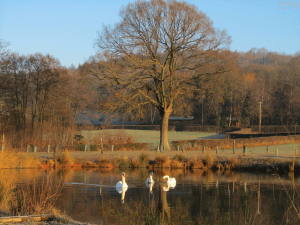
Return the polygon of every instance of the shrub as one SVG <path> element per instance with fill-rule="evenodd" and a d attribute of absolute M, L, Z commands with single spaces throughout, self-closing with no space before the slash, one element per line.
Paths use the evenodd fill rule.
<path fill-rule="evenodd" d="M 130 167 L 132 168 L 136 168 L 140 167 L 140 160 L 136 158 L 133 158 L 130 163 Z"/>
<path fill-rule="evenodd" d="M 189 167 L 192 169 L 203 169 L 205 167 L 201 158 L 197 157 L 199 158 L 193 158 L 189 160 Z"/>
<path fill-rule="evenodd" d="M 101 159 L 103 160 L 100 160 L 98 164 L 100 168 L 107 168 L 112 167 L 113 164 L 112 161 L 105 159 Z"/>
<path fill-rule="evenodd" d="M 31 215 L 35 214 L 48 213 L 52 209 L 55 202 L 61 191 L 63 186 L 59 182 L 59 184 L 55 183 L 52 175 L 46 179 L 45 177 L 39 185 L 37 185 L 34 179 L 32 183 L 28 182 L 24 185 L 17 185 L 14 190 L 15 194 L 13 198 L 10 203 L 10 212 L 14 215 Z"/>
<path fill-rule="evenodd" d="M 114 159 L 113 162 L 113 166 L 117 168 L 129 168 L 131 164 L 130 160 L 127 159 L 127 157 L 121 158 L 118 157 Z"/>
<path fill-rule="evenodd" d="M 171 161 L 168 156 L 166 157 L 157 156 L 155 159 L 155 163 L 156 167 L 163 167 L 161 168 L 170 167 L 171 165 Z"/>
<path fill-rule="evenodd" d="M 139 162 L 140 166 L 146 167 L 148 165 L 149 161 L 149 155 L 144 153 L 140 154 L 139 158 Z"/>
<path fill-rule="evenodd" d="M 204 165 L 209 169 L 212 168 L 215 158 L 214 160 L 214 156 L 213 156 L 209 154 L 208 154 L 206 155 L 205 156 L 205 157 L 203 161 Z"/>
<path fill-rule="evenodd" d="M 174 159 L 170 162 L 170 166 L 173 168 L 184 168 L 184 163 L 179 161 L 175 159 Z"/>
<path fill-rule="evenodd" d="M 57 157 L 55 157 L 55 160 L 61 164 L 66 165 L 73 165 L 74 163 L 74 159 L 71 155 L 67 149 L 66 151 L 59 153 Z"/>
<path fill-rule="evenodd" d="M 177 160 L 177 161 L 182 163 L 186 162 L 186 157 L 184 155 L 180 154 L 176 154 L 173 159 L 173 160 Z"/>

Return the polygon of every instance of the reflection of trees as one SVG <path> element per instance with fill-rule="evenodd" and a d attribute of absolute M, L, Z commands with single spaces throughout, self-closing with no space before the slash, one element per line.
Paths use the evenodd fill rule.
<path fill-rule="evenodd" d="M 293 200 L 293 192 L 294 194 L 294 205 L 300 204 L 299 195 L 297 191 L 297 187 L 293 188 L 289 180 L 283 180 L 283 184 L 288 189 L 285 191 L 276 179 L 261 175 L 257 176 L 259 179 L 255 179 L 255 175 L 247 174 L 244 177 L 248 179 L 245 193 L 244 181 L 241 174 L 230 175 L 226 182 L 225 176 L 212 173 L 190 172 L 186 171 L 184 176 L 181 177 L 180 184 L 176 186 L 175 191 L 171 190 L 167 193 L 163 187 L 157 187 L 157 183 L 152 189 L 153 194 L 149 194 L 150 189 L 146 188 L 128 189 L 125 203 L 121 205 L 119 196 L 103 188 L 100 196 L 99 188 L 87 187 L 76 186 L 65 189 L 59 201 L 61 209 L 66 212 L 71 212 L 75 215 L 74 219 L 85 222 L 83 218 L 90 218 L 88 222 L 100 223 L 102 220 L 104 224 L 127 224 L 131 221 L 134 224 L 183 224 L 193 220 L 192 224 L 245 224 L 259 224 L 263 225 L 274 224 L 282 224 L 282 221 L 291 221 L 287 224 L 299 224 L 299 219 L 297 214 L 292 206 L 287 194 L 287 191 Z M 89 172 L 89 180 L 93 183 L 99 183 L 102 178 L 102 184 L 109 184 L 113 175 L 119 180 L 119 172 L 113 173 L 101 173 L 101 177 L 98 172 Z M 135 177 L 142 182 L 148 175 L 147 170 L 146 173 L 135 171 Z M 74 173 L 74 177 L 83 179 L 82 171 Z M 193 185 L 185 185 L 189 182 L 184 183 L 187 177 Z M 258 200 L 259 181 L 260 180 L 260 203 Z M 111 185 L 115 185 L 115 180 L 113 180 Z M 257 214 L 259 205 L 260 215 Z M 218 179 L 218 185 L 216 185 L 216 179 Z M 80 172 L 80 176 L 75 174 Z"/>
<path fill-rule="evenodd" d="M 170 209 L 168 205 L 167 198 L 167 192 L 168 191 L 164 190 L 164 186 L 161 186 L 160 188 L 160 192 L 158 204 L 157 209 L 160 213 L 160 217 L 162 221 L 163 221 L 167 220 L 169 223 L 170 219 Z"/>

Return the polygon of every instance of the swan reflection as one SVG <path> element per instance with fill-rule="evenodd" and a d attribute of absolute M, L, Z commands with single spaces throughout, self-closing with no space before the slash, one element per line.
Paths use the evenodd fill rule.
<path fill-rule="evenodd" d="M 154 185 L 154 183 L 146 183 L 146 187 L 149 188 L 150 194 L 154 193 L 152 191 L 152 189 Z"/>
<path fill-rule="evenodd" d="M 125 192 L 127 191 L 128 187 L 116 187 L 116 191 L 120 194 L 121 194 L 121 203 L 124 203 L 125 197 Z"/>

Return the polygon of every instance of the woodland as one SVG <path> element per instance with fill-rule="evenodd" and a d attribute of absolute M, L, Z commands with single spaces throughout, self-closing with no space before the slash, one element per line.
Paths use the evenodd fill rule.
<path fill-rule="evenodd" d="M 179 62 L 173 54 L 173 50 L 165 57 L 166 51 L 148 52 L 141 46 L 139 41 L 135 42 L 136 50 L 128 40 L 134 40 L 135 36 L 129 37 L 126 44 L 122 35 L 130 33 L 130 26 L 136 26 L 134 18 L 137 5 L 129 4 L 120 14 L 123 20 L 115 28 L 105 27 L 97 40 L 98 52 L 81 65 L 66 67 L 61 65 L 59 59 L 48 54 L 36 53 L 29 55 L 23 55 L 10 51 L 8 42 L 0 39 L 0 132 L 10 138 L 11 143 L 15 146 L 21 146 L 31 142 L 39 143 L 50 142 L 55 146 L 72 142 L 77 128 L 76 119 L 80 110 L 95 111 L 108 115 L 103 123 L 108 125 L 110 117 L 122 117 L 129 121 L 134 121 L 146 124 L 162 124 L 166 113 L 170 116 L 194 116 L 193 124 L 221 126 L 236 126 L 247 127 L 259 124 L 259 108 L 261 103 L 262 125 L 296 125 L 300 123 L 300 100 L 299 96 L 300 86 L 300 52 L 293 55 L 269 51 L 264 48 L 259 49 L 253 48 L 246 52 L 229 51 L 230 38 L 225 31 L 218 31 L 210 26 L 211 21 L 199 11 L 194 11 L 195 19 L 201 19 L 207 26 L 204 31 L 199 28 L 199 32 L 207 32 L 209 37 L 215 35 L 216 38 L 207 39 L 205 43 L 208 47 L 196 51 L 193 45 L 185 45 L 179 49 L 187 48 L 188 54 L 182 52 L 178 53 L 181 67 L 176 68 L 179 72 L 172 82 L 178 81 L 177 85 L 168 89 L 168 98 L 164 92 L 161 98 L 172 99 L 171 106 L 172 110 L 168 110 L 160 101 L 160 97 L 154 96 L 156 92 L 148 81 L 144 83 L 140 80 L 140 76 L 148 76 L 144 71 L 156 71 L 157 67 L 151 64 L 147 55 L 151 55 L 151 63 L 164 61 L 167 66 L 162 66 L 162 74 L 166 73 L 165 68 L 173 75 L 172 69 L 176 66 L 173 62 Z M 112 40 L 118 40 L 126 47 L 128 51 L 118 49 L 109 39 L 115 33 L 116 29 L 123 31 L 116 34 Z M 190 11 L 193 7 L 186 5 L 181 7 L 177 5 L 173 11 L 180 10 Z M 164 83 L 156 85 L 157 77 L 153 78 L 156 87 L 162 87 Z M 183 13 L 179 21 L 186 21 Z M 190 60 L 188 66 L 183 63 Z M 128 24 L 131 18 L 133 24 Z"/>
<path fill-rule="evenodd" d="M 92 78 L 86 75 L 84 67 L 89 66 L 89 61 L 77 68 L 73 66 L 68 68 L 61 66 L 59 60 L 52 56 L 39 53 L 26 56 L 8 50 L 2 47 L 1 52 L 0 70 L 1 112 L 1 133 L 9 134 L 18 144 L 25 143 L 27 139 L 39 139 L 42 134 L 49 134 L 48 138 L 60 140 L 61 135 L 76 129 L 75 119 L 78 115 L 78 110 L 95 110 L 105 113 L 106 101 L 102 96 L 103 92 L 95 83 Z M 296 125 L 300 123 L 300 100 L 299 96 L 300 86 L 300 54 L 288 55 L 269 51 L 263 48 L 259 49 L 253 48 L 246 52 L 229 52 L 234 56 L 237 63 L 234 71 L 217 76 L 210 80 L 204 82 L 201 88 L 188 96 L 183 96 L 179 107 L 174 110 L 173 115 L 191 115 L 195 117 L 195 124 L 212 125 L 221 126 L 226 124 L 226 118 L 239 118 L 242 127 L 247 127 L 253 125 L 258 125 L 259 113 L 259 102 L 262 102 L 262 125 Z M 124 116 L 129 120 L 142 121 L 147 124 L 159 123 L 159 114 L 154 107 L 147 105 Z M 234 126 L 228 120 L 227 125 Z"/>

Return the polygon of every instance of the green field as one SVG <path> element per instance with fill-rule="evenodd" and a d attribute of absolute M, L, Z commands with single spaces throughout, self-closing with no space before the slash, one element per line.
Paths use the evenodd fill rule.
<path fill-rule="evenodd" d="M 102 135 L 100 134 L 107 135 L 112 135 L 118 136 L 124 134 L 129 135 L 133 138 L 136 143 L 147 143 L 151 144 L 156 145 L 159 143 L 160 137 L 160 133 L 159 131 L 137 130 L 132 130 L 126 129 L 122 130 L 114 129 L 109 129 L 107 130 L 87 131 L 83 131 L 82 134 L 87 141 L 91 141 L 92 140 L 97 136 Z M 183 140 L 209 139 L 222 139 L 224 138 L 224 134 L 209 133 L 195 132 L 182 132 L 170 131 L 169 133 L 168 131 L 169 137 L 169 142 Z"/>

